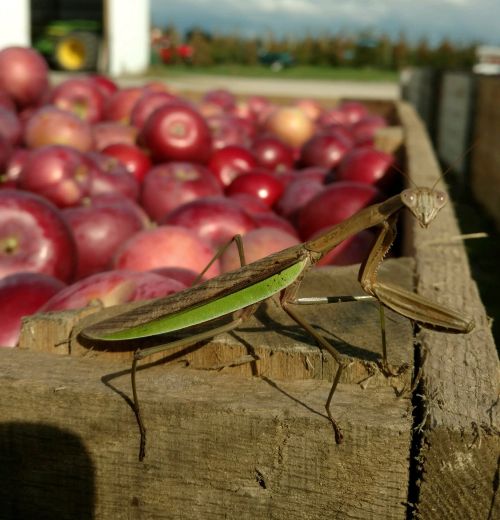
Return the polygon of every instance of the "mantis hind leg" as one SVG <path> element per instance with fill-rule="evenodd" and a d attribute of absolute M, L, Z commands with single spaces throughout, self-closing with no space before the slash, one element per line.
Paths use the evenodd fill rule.
<path fill-rule="evenodd" d="M 343 434 L 341 429 L 334 417 L 331 411 L 331 405 L 332 399 L 337 387 L 344 369 L 348 363 L 345 357 L 339 353 L 336 349 L 303 318 L 296 310 L 291 308 L 291 304 L 295 303 L 293 299 L 287 299 L 288 292 L 286 289 L 281 301 L 281 305 L 284 311 L 314 339 L 331 354 L 337 363 L 338 367 L 330 390 L 325 404 L 325 408 L 329 419 L 333 428 L 336 442 L 341 443 L 343 439 Z M 292 295 L 296 287 L 291 286 Z"/>

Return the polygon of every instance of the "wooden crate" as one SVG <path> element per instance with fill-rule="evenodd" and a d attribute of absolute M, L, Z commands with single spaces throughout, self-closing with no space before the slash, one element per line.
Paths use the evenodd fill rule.
<path fill-rule="evenodd" d="M 442 162 L 459 174 L 463 182 L 467 173 L 471 155 L 467 150 L 470 145 L 473 130 L 472 125 L 475 100 L 475 90 L 476 78 L 472 73 L 458 72 L 447 72 L 442 75 L 441 96 L 437 123 L 436 146 L 437 155 Z"/>
<path fill-rule="evenodd" d="M 494 518 L 498 512 L 498 374 L 498 357 L 461 241 L 452 240 L 460 233 L 450 203 L 427 231 L 406 220 L 403 249 L 409 258 L 388 260 L 380 274 L 475 317 L 476 329 L 466 336 L 420 331 L 416 340 L 429 351 L 423 370 L 423 401 L 395 395 L 410 382 L 411 371 L 420 368 L 420 355 L 413 354 L 414 333 L 409 321 L 391 313 L 388 320 L 389 362 L 397 368 L 408 362 L 411 370 L 387 379 L 378 370 L 380 343 L 376 308 L 371 304 L 347 304 L 308 308 L 303 312 L 352 361 L 334 398 L 334 412 L 343 428 L 346 440 L 337 446 L 323 411 L 335 365 L 329 356 L 317 348 L 304 333 L 271 304 L 264 307 L 245 326 L 206 345 L 171 354 L 168 362 L 139 371 L 138 381 L 148 433 L 147 454 L 143 463 L 137 460 L 139 438 L 135 417 L 130 404 L 129 353 L 107 353 L 85 349 L 70 337 L 82 319 L 95 320 L 89 310 L 26 319 L 20 349 L 0 349 L 1 384 L 0 469 L 2 480 L 0 518 L 290 518 L 407 518 L 413 509 L 423 518 Z M 408 172 L 417 185 L 432 185 L 440 172 L 422 123 L 406 102 L 393 105 L 404 130 Z M 304 287 L 305 294 L 360 294 L 355 268 L 317 270 L 308 274 Z M 114 310 L 97 311 L 99 319 Z"/>
<path fill-rule="evenodd" d="M 475 145 L 472 151 L 471 178 L 471 186 L 476 199 L 493 219 L 497 227 L 500 231 L 500 148 L 498 144 L 498 137 L 500 133 L 500 77 L 493 77 L 479 76 L 477 82 L 477 92 L 474 125 L 474 139 Z"/>

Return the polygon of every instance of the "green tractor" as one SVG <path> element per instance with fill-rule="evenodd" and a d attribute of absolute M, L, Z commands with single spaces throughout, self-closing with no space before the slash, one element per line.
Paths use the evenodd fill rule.
<path fill-rule="evenodd" d="M 63 21 L 55 21 L 45 26 L 39 35 L 34 38 L 33 46 L 44 56 L 52 67 L 65 71 L 77 72 L 84 71 L 96 71 L 98 67 L 102 40 L 102 28 L 100 22 L 89 20 L 65 20 Z"/>

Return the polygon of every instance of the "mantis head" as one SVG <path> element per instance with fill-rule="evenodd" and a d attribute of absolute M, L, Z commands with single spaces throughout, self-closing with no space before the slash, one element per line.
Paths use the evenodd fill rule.
<path fill-rule="evenodd" d="M 418 221 L 421 227 L 427 228 L 441 209 L 447 202 L 448 198 L 446 193 L 444 192 L 428 188 L 413 188 L 402 191 L 401 195 L 401 199 L 403 203 L 412 213 Z"/>

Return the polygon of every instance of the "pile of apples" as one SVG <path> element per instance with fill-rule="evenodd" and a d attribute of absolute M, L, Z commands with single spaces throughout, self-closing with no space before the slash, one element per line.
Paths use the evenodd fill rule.
<path fill-rule="evenodd" d="M 226 89 L 209 90 L 196 103 L 173 92 L 161 81 L 121 88 L 107 76 L 95 75 L 73 77 L 51 87 L 44 59 L 32 48 L 11 47 L 0 50 L 0 316 L 0 346 L 15 346 L 18 341 L 21 317 L 37 312 L 76 308 L 96 302 L 109 305 L 164 296 L 189 286 L 221 246 L 237 234 L 242 235 L 248 262 L 307 240 L 371 204 L 387 197 L 394 177 L 394 156 L 373 148 L 374 133 L 388 123 L 358 102 L 346 102 L 326 108 L 313 100 L 303 99 L 282 107 L 262 96 L 250 96 L 242 102 Z M 344 264 L 360 262 L 372 244 L 373 234 L 366 230 L 335 248 L 320 264 Z M 229 247 L 205 274 L 206 278 L 240 267 L 236 247 Z"/>

